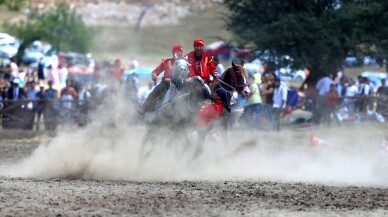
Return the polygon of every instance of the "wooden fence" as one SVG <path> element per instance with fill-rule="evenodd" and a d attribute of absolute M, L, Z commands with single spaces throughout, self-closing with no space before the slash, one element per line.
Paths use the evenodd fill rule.
<path fill-rule="evenodd" d="M 55 130 L 58 124 L 67 123 L 71 123 L 83 126 L 88 122 L 88 114 L 91 109 L 91 103 L 87 100 L 83 102 L 81 101 L 57 100 L 5 100 L 3 103 L 3 109 L 0 110 L 1 124 L 3 129 L 16 129 L 31 130 L 35 129 L 40 130 Z M 65 106 L 65 103 L 72 103 L 71 107 Z"/>

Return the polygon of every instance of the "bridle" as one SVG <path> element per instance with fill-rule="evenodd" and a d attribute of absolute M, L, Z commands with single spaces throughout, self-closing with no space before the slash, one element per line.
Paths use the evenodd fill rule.
<path fill-rule="evenodd" d="M 241 75 L 242 76 L 244 80 L 244 84 L 239 85 L 237 81 L 237 76 L 235 75 L 239 72 L 235 72 L 233 68 L 232 66 L 229 70 L 230 70 L 231 76 L 231 84 L 229 84 L 225 82 L 221 79 L 217 78 L 217 79 L 219 82 L 220 87 L 226 90 L 233 98 L 233 92 L 238 90 L 235 89 L 242 87 L 243 88 L 250 85 L 246 82 L 246 81 L 245 77 Z M 226 88 L 223 87 L 223 85 L 229 87 L 228 88 Z M 229 89 L 232 89 L 230 90 L 227 89 L 229 88 Z"/>

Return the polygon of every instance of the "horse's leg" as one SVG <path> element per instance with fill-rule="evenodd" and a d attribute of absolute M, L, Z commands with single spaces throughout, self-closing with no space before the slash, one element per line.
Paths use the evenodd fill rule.
<path fill-rule="evenodd" d="M 196 149 L 194 153 L 193 160 L 197 159 L 202 153 L 203 151 L 203 146 L 205 142 L 205 140 L 208 134 L 212 128 L 211 124 L 210 126 L 203 129 L 197 129 L 198 139 Z"/>
<path fill-rule="evenodd" d="M 183 152 L 186 152 L 190 146 L 190 140 L 186 131 L 184 134 L 185 143 L 183 145 Z"/>
<path fill-rule="evenodd" d="M 150 130 L 153 128 L 149 128 L 144 136 L 143 135 L 142 141 L 140 153 L 140 158 L 138 159 L 142 162 L 148 159 L 150 155 L 153 148 L 153 144 L 149 143 L 151 142 L 151 137 L 153 137 L 153 130 Z M 150 148 L 147 152 L 146 147 L 149 146 L 150 146 Z"/>

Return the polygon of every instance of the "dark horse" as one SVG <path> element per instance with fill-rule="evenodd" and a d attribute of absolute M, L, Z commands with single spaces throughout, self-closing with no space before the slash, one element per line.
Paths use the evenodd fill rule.
<path fill-rule="evenodd" d="M 151 152 L 153 145 L 147 148 L 147 144 L 161 136 L 162 135 L 157 135 L 160 128 L 166 129 L 170 135 L 167 135 L 167 144 L 176 139 L 176 136 L 181 133 L 184 135 L 186 147 L 190 143 L 186 134 L 190 131 L 196 130 L 198 137 L 196 149 L 194 154 L 194 158 L 198 157 L 202 151 L 204 142 L 207 135 L 211 128 L 201 129 L 196 128 L 195 119 L 196 114 L 204 101 L 210 97 L 210 90 L 205 86 L 200 78 L 192 78 L 191 81 L 178 91 L 175 97 L 170 100 L 163 100 L 168 102 L 163 104 L 154 112 L 147 114 L 145 118 L 147 127 L 147 131 L 142 141 L 141 154 L 143 158 L 148 157 Z M 232 67 L 228 69 L 223 73 L 218 81 L 216 81 L 213 87 L 219 86 L 231 92 L 231 91 L 235 90 L 243 94 L 246 85 L 245 70 L 239 65 L 232 63 Z M 169 90 L 170 91 L 174 92 L 174 88 L 181 86 L 182 85 L 172 85 Z M 165 98 L 169 95 L 167 91 Z"/>
<path fill-rule="evenodd" d="M 222 127 L 226 130 L 228 129 L 228 122 L 230 118 L 238 119 L 242 114 L 239 103 L 230 106 L 231 98 L 235 97 L 233 93 L 235 92 L 245 98 L 247 97 L 250 91 L 248 87 L 247 80 L 248 75 L 243 67 L 243 62 L 236 64 L 232 61 L 232 66 L 224 71 L 220 77 L 214 81 L 214 82 L 211 86 L 211 91 L 214 92 L 218 88 L 224 88 L 228 93 L 228 104 L 231 109 L 231 113 L 229 113 L 224 110 L 220 118 Z M 213 125 L 208 126 L 208 127 L 200 129 L 197 128 L 198 139 L 196 151 L 194 155 L 195 158 L 199 156 L 202 152 L 204 143 L 207 135 L 213 127 Z"/>
<path fill-rule="evenodd" d="M 194 126 L 194 118 L 195 114 L 199 109 L 203 102 L 210 97 L 210 89 L 205 85 L 200 77 L 194 77 L 186 80 L 189 70 L 189 64 L 185 58 L 177 59 L 177 57 L 173 68 L 170 86 L 166 93 L 155 99 L 154 105 L 155 107 L 154 111 L 146 113 L 143 120 L 147 127 L 147 131 L 143 138 L 142 143 L 141 152 L 142 158 L 147 158 L 154 146 L 152 142 L 157 140 L 160 144 L 160 138 L 163 137 L 167 138 L 167 143 L 171 143 L 176 136 L 183 134 L 187 140 L 187 145 L 188 143 L 187 132 L 183 132 L 191 126 Z M 167 131 L 167 135 L 160 135 L 163 129 Z"/>

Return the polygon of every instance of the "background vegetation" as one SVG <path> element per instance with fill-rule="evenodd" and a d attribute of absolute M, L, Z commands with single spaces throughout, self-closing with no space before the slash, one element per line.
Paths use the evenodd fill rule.
<path fill-rule="evenodd" d="M 159 26 L 143 26 L 139 32 L 135 34 L 135 26 L 126 27 L 114 26 L 85 27 L 80 24 L 81 28 L 85 28 L 90 34 L 83 34 L 83 39 L 76 39 L 69 37 L 62 37 L 58 43 L 59 32 L 58 37 L 44 38 L 44 40 L 49 40 L 56 46 L 65 49 L 73 49 L 76 51 L 87 51 L 93 53 L 94 56 L 101 59 L 109 59 L 120 58 L 124 60 L 128 60 L 132 57 L 138 59 L 143 66 L 153 67 L 158 64 L 161 58 L 168 57 L 170 53 L 171 46 L 175 44 L 179 44 L 183 45 L 185 53 L 191 51 L 193 39 L 200 37 L 205 39 L 207 44 L 220 38 L 227 40 L 236 39 L 245 42 L 246 45 L 259 48 L 264 48 L 254 40 L 243 40 L 245 31 L 251 31 L 254 27 L 247 26 L 243 23 L 253 20 L 248 16 L 254 16 L 251 14 L 247 14 L 239 25 L 228 26 L 235 32 L 228 31 L 224 17 L 225 14 L 231 15 L 230 10 L 222 6 L 215 6 L 198 12 L 191 16 L 182 19 L 180 23 L 175 25 Z M 14 33 L 13 24 L 20 22 L 25 25 L 26 21 L 21 21 L 25 15 L 21 12 L 10 11 L 5 5 L 0 6 L 0 22 L 5 20 L 9 21 L 9 26 L 6 25 L 0 26 L 0 31 Z M 53 22 L 59 22 L 62 27 L 54 29 L 50 27 L 43 30 L 47 33 L 52 33 L 58 31 L 62 31 L 66 34 L 70 25 L 66 22 L 60 21 L 60 16 L 52 16 L 49 20 Z M 367 67 L 361 68 L 346 68 L 345 73 L 354 76 L 365 70 L 385 70 L 381 68 Z M 267 35 L 268 39 L 280 37 L 285 38 L 283 34 L 273 34 Z M 61 40 L 66 40 L 71 44 L 75 40 L 81 42 L 74 45 L 67 45 Z M 304 26 L 293 29 L 291 36 L 299 31 Z M 33 31 L 26 31 L 22 34 L 29 36 L 33 36 Z M 336 34 L 341 35 L 341 31 L 333 27 L 333 31 L 337 30 Z M 257 7 L 251 6 L 252 12 L 257 12 Z M 328 61 L 324 58 L 318 58 L 317 61 Z M 314 53 L 322 53 L 321 50 L 314 50 Z M 69 12 L 71 16 L 78 17 L 70 12 Z M 232 29 L 235 26 L 242 29 Z M 345 52 L 341 51 L 341 58 Z M 257 41 L 261 38 L 257 36 Z M 332 49 L 327 46 L 327 50 Z"/>
<path fill-rule="evenodd" d="M 335 73 L 341 68 L 344 58 L 351 55 L 359 57 L 368 56 L 376 57 L 378 62 L 382 64 L 384 59 L 388 59 L 388 28 L 387 24 L 388 16 L 388 1 L 384 0 L 337 0 L 315 1 L 275 0 L 270 1 L 264 0 L 225 0 L 225 4 L 231 12 L 228 21 L 228 26 L 238 37 L 242 42 L 254 44 L 258 51 L 270 60 L 270 68 L 274 69 L 277 65 L 295 68 L 309 67 L 313 79 L 317 79 L 325 74 Z M 292 62 L 285 58 L 287 56 L 291 57 Z"/>

